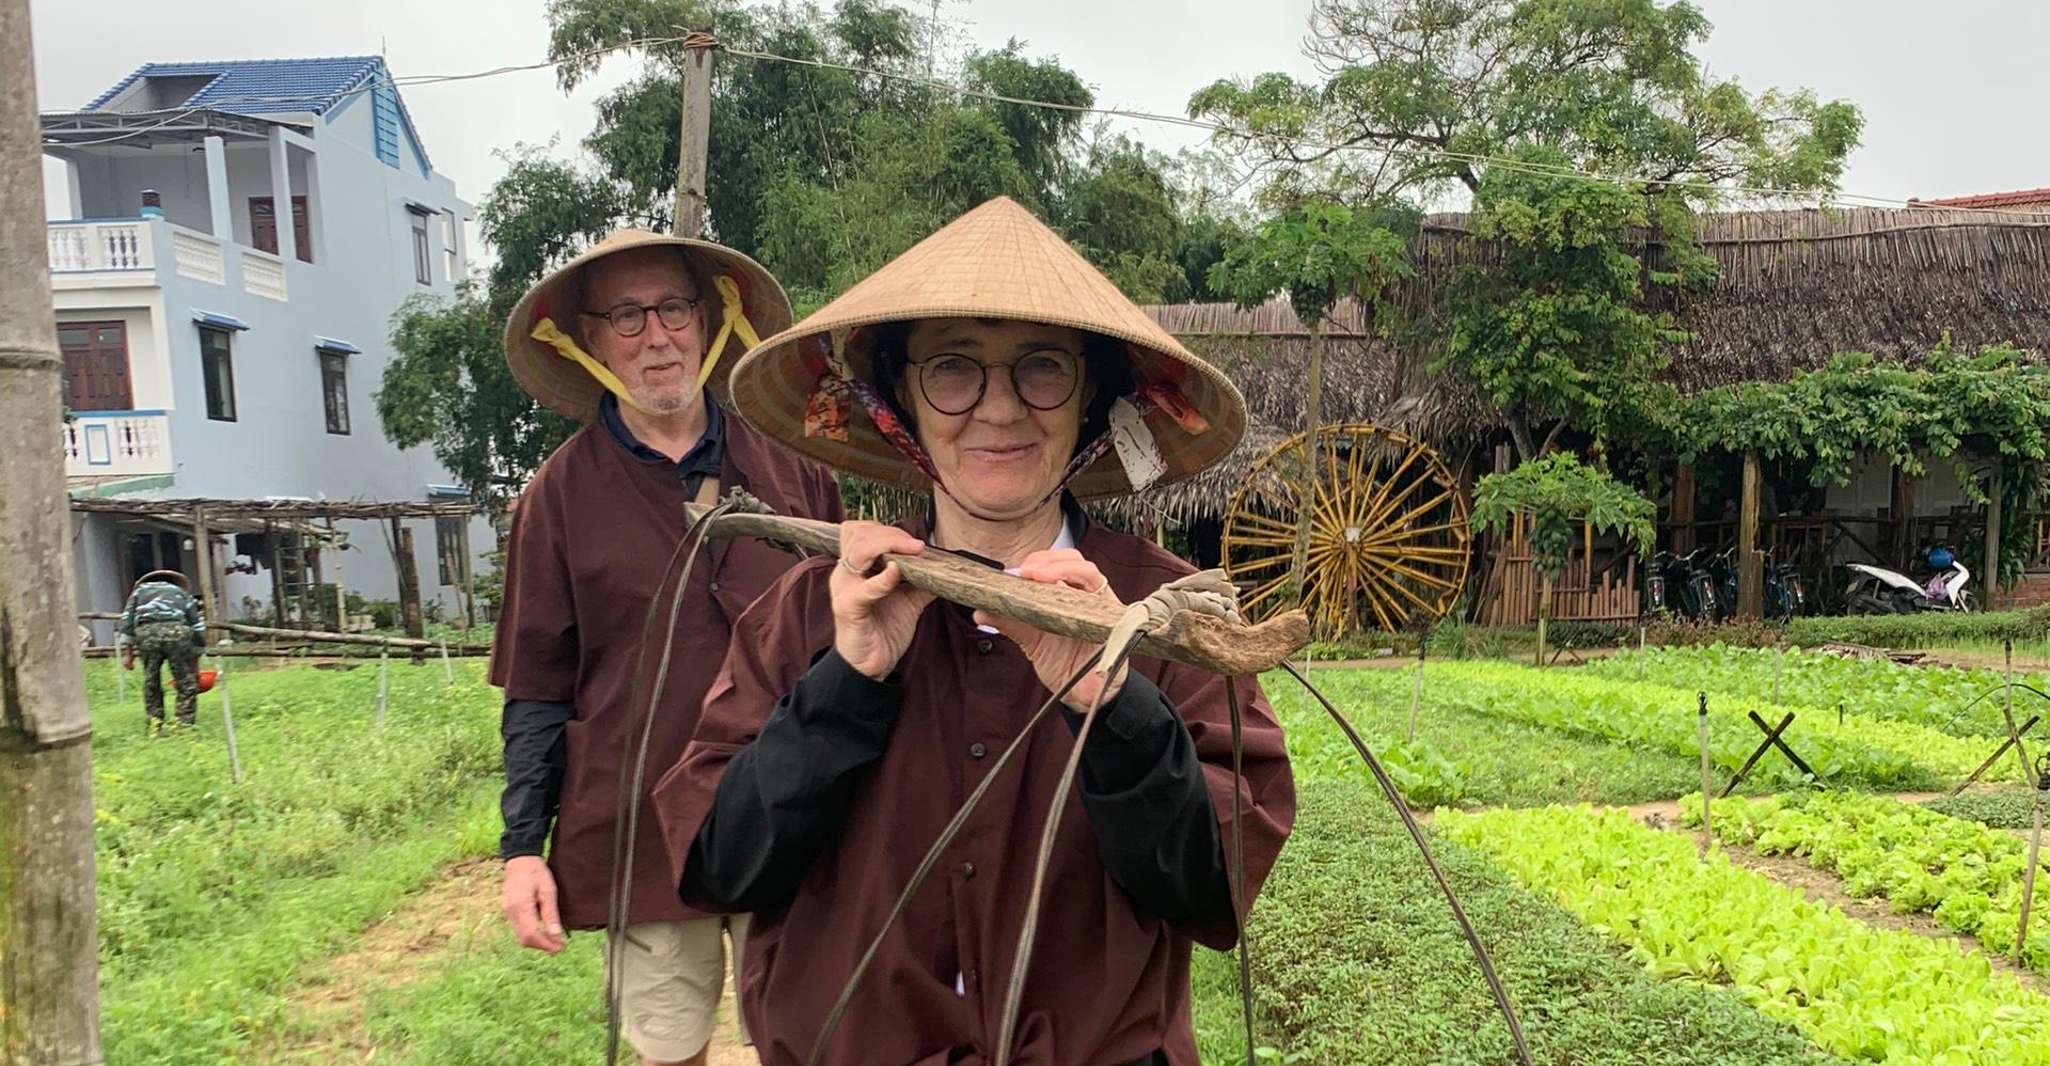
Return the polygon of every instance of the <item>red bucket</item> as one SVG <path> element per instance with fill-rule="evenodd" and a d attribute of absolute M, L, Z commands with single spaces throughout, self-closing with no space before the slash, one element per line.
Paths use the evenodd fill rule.
<path fill-rule="evenodd" d="M 200 669 L 197 674 L 198 691 L 202 693 L 210 691 L 216 683 L 218 672 L 212 669 Z"/>

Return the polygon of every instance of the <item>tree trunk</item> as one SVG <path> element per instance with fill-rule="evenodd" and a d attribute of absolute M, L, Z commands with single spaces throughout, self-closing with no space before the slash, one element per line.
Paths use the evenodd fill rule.
<path fill-rule="evenodd" d="M 1324 345 L 1324 323 L 1321 319 L 1313 325 L 1309 358 L 1303 451 L 1303 477 L 1302 492 L 1297 501 L 1297 525 L 1291 572 L 1298 602 L 1304 602 L 1307 590 L 1307 557 L 1316 501 L 1315 491 L 1317 472 L 1317 440 L 1321 417 L 1321 399 Z"/>
<path fill-rule="evenodd" d="M 5 0 L 0 11 L 0 179 L 0 559 L 0 720 L 0 1065 L 19 1066 L 100 1062 L 90 726 L 76 645 L 70 523 L 60 440 L 62 362 L 55 342 L 45 236 L 41 145 L 27 1 Z"/>
<path fill-rule="evenodd" d="M 1550 574 L 1541 574 L 1537 609 L 1537 637 L 1535 665 L 1542 668 L 1545 664 L 1545 656 L 1550 593 L 1552 580 Z"/>
<path fill-rule="evenodd" d="M 1505 420 L 1517 452 L 1519 462 L 1526 462 L 1538 457 L 1536 445 L 1527 426 L 1518 418 L 1510 417 Z"/>

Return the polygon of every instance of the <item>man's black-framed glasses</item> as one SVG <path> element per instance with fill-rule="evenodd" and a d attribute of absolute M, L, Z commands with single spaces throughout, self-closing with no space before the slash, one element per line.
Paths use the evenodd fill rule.
<path fill-rule="evenodd" d="M 1028 407 L 1045 412 L 1060 408 L 1074 395 L 1081 376 L 1079 357 L 1062 349 L 1042 349 L 1025 354 L 1014 362 L 984 364 L 962 354 L 947 353 L 912 362 L 920 389 L 930 407 L 945 415 L 966 414 L 978 405 L 986 392 L 989 371 L 1001 369 L 1010 374 L 1014 394 Z"/>
<path fill-rule="evenodd" d="M 682 330 L 690 326 L 701 300 L 670 296 L 654 304 L 643 305 L 624 302 L 605 311 L 581 311 L 584 315 L 605 319 L 616 334 L 628 338 L 638 336 L 645 330 L 648 312 L 653 311 L 667 330 Z"/>

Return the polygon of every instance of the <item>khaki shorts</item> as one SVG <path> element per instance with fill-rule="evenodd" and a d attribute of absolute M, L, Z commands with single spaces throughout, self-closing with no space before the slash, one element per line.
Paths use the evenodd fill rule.
<path fill-rule="evenodd" d="M 618 954 L 620 966 L 615 981 L 621 995 L 621 1021 L 624 1038 L 642 1057 L 663 1062 L 688 1060 L 706 1047 L 713 1032 L 726 972 L 723 930 L 732 936 L 736 972 L 745 940 L 746 915 L 687 920 L 638 923 L 626 926 Z M 614 952 L 607 950 L 607 961 L 610 966 Z"/>

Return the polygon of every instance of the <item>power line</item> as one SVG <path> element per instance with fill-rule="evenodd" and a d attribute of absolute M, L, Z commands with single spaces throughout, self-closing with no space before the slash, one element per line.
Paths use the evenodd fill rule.
<path fill-rule="evenodd" d="M 1595 172 L 1575 167 L 1425 146 L 1338 144 L 1262 133 L 1208 120 L 1173 114 L 1022 98 L 960 85 L 933 78 L 824 60 L 756 51 L 719 42 L 708 33 L 695 32 L 679 36 L 635 39 L 552 59 L 455 74 L 385 76 L 336 95 L 337 101 L 387 86 L 392 88 L 471 81 L 589 60 L 616 52 L 673 45 L 715 47 L 731 56 L 838 71 L 905 83 L 985 101 L 1188 128 L 1245 140 L 1284 141 L 1324 153 L 1358 153 L 1429 159 L 1549 177 L 1567 178 L 1635 188 L 1652 185 L 1761 200 L 1805 200 L 1815 195 L 1812 190 L 1748 186 L 1685 179 L 1661 180 Z M 1973 215 L 2042 221 L 2050 220 L 2050 212 L 1989 208 L 1964 208 L 1839 191 L 1826 200 L 1848 206 L 1914 211 L 1965 211 Z M 146 127 L 88 141 L 44 141 L 54 147 L 85 147 L 135 138 L 199 112 L 276 102 L 278 98 L 245 97 L 213 101 L 204 107 L 191 108 Z"/>
<path fill-rule="evenodd" d="M 957 85 L 931 78 L 814 59 L 773 54 L 719 44 L 720 50 L 736 56 L 854 73 L 903 82 L 988 101 L 1199 129 L 1246 140 L 1284 140 L 1322 152 L 1382 153 L 1399 156 L 1430 158 L 1544 176 L 1569 178 L 1632 187 L 1652 185 L 1771 200 L 1806 199 L 1815 195 L 1812 190 L 1756 187 L 1692 180 L 1660 180 L 1600 173 L 1572 167 L 1433 147 L 1338 144 L 1264 134 L 1218 122 L 1178 115 L 1020 98 Z M 2050 212 L 2024 211 L 1996 208 L 1961 208 L 1839 191 L 1828 199 L 1850 206 L 1929 211 L 1968 211 L 1973 214 L 2050 221 Z"/>

